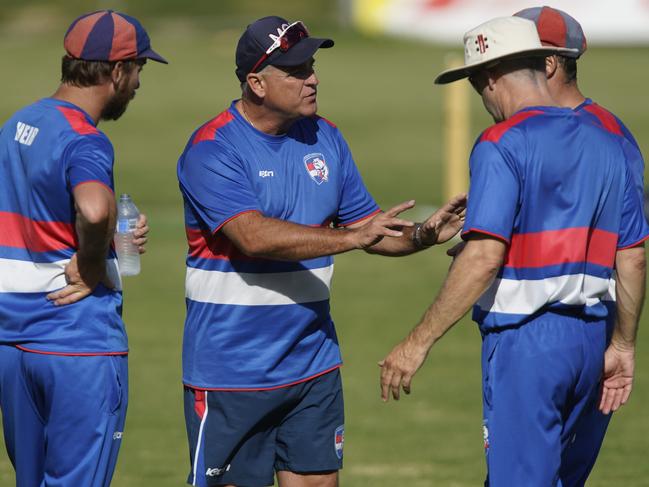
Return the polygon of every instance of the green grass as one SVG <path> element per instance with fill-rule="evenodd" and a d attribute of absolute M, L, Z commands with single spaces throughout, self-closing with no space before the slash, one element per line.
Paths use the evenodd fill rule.
<path fill-rule="evenodd" d="M 150 29 L 154 47 L 171 61 L 169 67 L 151 63 L 143 71 L 141 90 L 121 122 L 101 124 L 116 147 L 116 183 L 118 192 L 131 192 L 140 208 L 149 215 L 152 233 L 141 276 L 125 281 L 125 317 L 130 338 L 130 369 L 131 391 L 126 433 L 113 486 L 127 487 L 183 485 L 189 466 L 182 410 L 180 356 L 184 311 L 184 235 L 181 202 L 175 178 L 175 163 L 190 133 L 201 123 L 217 114 L 238 94 L 233 63 L 234 48 L 242 23 L 234 23 L 210 30 L 193 28 L 193 24 L 168 18 Z M 480 338 L 475 326 L 466 318 L 433 351 L 414 382 L 412 395 L 397 403 L 382 404 L 379 399 L 377 363 L 411 328 L 436 293 L 449 263 L 441 248 L 403 259 L 386 259 L 353 252 L 336 259 L 332 306 L 345 358 L 344 377 L 347 415 L 345 465 L 341 480 L 347 486 L 476 486 L 483 478 L 479 360 Z M 347 138 L 369 189 L 384 208 L 412 197 L 422 206 L 442 203 L 442 89 L 432 85 L 433 76 L 441 70 L 446 48 L 381 38 L 367 39 L 348 32 L 335 32 L 336 47 L 317 55 L 320 113 L 339 125 Z M 636 387 L 630 404 L 615 417 L 589 486 L 649 486 L 649 464 L 645 461 L 649 444 L 649 415 L 645 414 L 649 398 L 649 334 L 640 333 Z M 625 119 L 647 153 L 649 141 L 645 80 L 649 74 L 646 49 L 604 49 L 593 47 L 579 65 L 584 91 Z M 0 118 L 4 118 L 23 105 L 53 92 L 57 85 L 63 23 L 50 27 L 55 34 L 0 34 L 0 54 L 4 67 L 0 83 Z M 472 138 L 490 123 L 478 99 L 474 96 Z M 12 485 L 14 475 L 6 456 L 0 454 L 0 485 Z"/>

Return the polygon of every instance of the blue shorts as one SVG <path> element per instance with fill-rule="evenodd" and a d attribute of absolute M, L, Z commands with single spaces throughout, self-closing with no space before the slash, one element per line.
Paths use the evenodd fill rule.
<path fill-rule="evenodd" d="M 107 487 L 110 483 L 120 447 L 126 412 L 128 385 L 126 356 L 62 356 L 25 352 L 8 345 L 0 345 L 0 401 L 6 447 L 11 461 L 16 471 L 16 487 L 32 487 L 42 485 L 61 487 Z"/>
<path fill-rule="evenodd" d="M 586 321 L 567 315 L 548 312 L 519 327 L 492 332 L 484 335 L 482 353 L 484 427 L 484 440 L 488 471 L 486 486 L 565 487 L 583 485 L 596 459 L 609 419 L 597 410 L 604 353 L 607 341 L 606 321 L 602 320 Z"/>
<path fill-rule="evenodd" d="M 343 395 L 339 369 L 313 379 L 290 387 L 264 391 L 204 391 L 185 387 L 185 415 L 190 449 L 191 471 L 187 483 L 198 486 L 213 486 L 227 484 L 243 485 L 250 487 L 273 485 L 274 471 L 289 471 L 297 473 L 308 473 L 336 471 L 342 468 L 344 429 Z"/>

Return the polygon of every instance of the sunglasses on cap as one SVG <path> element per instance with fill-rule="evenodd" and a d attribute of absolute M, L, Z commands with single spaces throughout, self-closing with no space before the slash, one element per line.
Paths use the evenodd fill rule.
<path fill-rule="evenodd" d="M 261 64 L 269 58 L 272 53 L 278 49 L 282 52 L 286 52 L 287 51 L 301 40 L 310 36 L 309 35 L 308 30 L 302 21 L 296 21 L 289 25 L 282 31 L 279 34 L 274 41 L 257 62 L 250 71 L 250 73 L 254 73 Z"/>

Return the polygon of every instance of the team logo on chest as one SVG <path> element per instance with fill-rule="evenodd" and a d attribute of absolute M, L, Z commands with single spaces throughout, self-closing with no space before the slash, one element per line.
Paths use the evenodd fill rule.
<path fill-rule="evenodd" d="M 307 171 L 312 179 L 319 185 L 328 181 L 329 175 L 329 171 L 324 157 L 322 153 L 312 153 L 305 156 L 303 160 Z"/>

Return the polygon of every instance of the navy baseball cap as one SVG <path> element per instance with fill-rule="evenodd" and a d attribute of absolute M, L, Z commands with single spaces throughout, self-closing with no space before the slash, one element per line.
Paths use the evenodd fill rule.
<path fill-rule="evenodd" d="M 65 35 L 64 46 L 68 55 L 76 59 L 91 61 L 118 61 L 138 59 L 148 59 L 167 64 L 164 58 L 151 49 L 149 36 L 138 20 L 130 16 L 110 10 L 102 10 L 82 15 L 72 22 Z"/>
<path fill-rule="evenodd" d="M 242 83 L 249 73 L 259 71 L 268 65 L 281 66 L 296 66 L 308 61 L 319 48 L 331 48 L 334 44 L 334 40 L 310 37 L 305 25 L 300 21 L 290 23 L 286 19 L 276 16 L 269 16 L 260 19 L 247 26 L 238 43 L 236 51 L 236 75 Z"/>
<path fill-rule="evenodd" d="M 578 58 L 587 50 L 587 42 L 582 27 L 574 18 L 563 11 L 546 6 L 525 9 L 513 15 L 531 20 L 536 24 L 538 33 L 542 44 L 551 46 L 568 48 L 577 50 L 574 54 L 566 53 L 561 55 L 568 57 Z"/>

